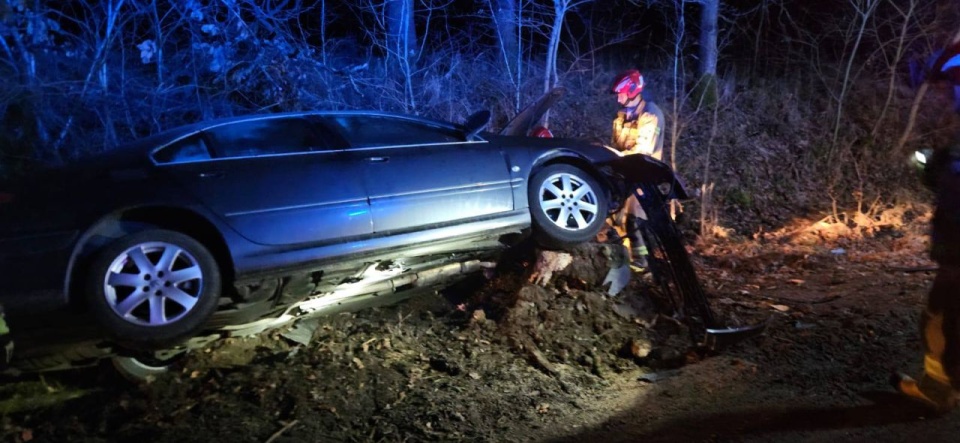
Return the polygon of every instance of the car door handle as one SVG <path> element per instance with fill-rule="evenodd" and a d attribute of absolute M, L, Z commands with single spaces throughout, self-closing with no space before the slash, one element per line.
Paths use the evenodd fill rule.
<path fill-rule="evenodd" d="M 366 159 L 368 162 L 375 163 L 383 163 L 389 161 L 389 157 L 369 157 Z"/>
<path fill-rule="evenodd" d="M 222 171 L 206 171 L 198 174 L 200 178 L 221 178 L 226 174 Z"/>

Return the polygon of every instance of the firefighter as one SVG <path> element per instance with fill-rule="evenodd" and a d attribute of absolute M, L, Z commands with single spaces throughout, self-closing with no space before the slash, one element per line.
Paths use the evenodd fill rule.
<path fill-rule="evenodd" d="M 924 355 L 923 372 L 918 380 L 902 374 L 895 374 L 892 381 L 899 392 L 923 403 L 942 414 L 955 408 L 960 400 L 960 145 L 956 144 L 951 147 L 937 150 L 927 161 L 924 170 L 924 182 L 936 195 L 936 204 L 931 233 L 931 257 L 939 266 L 920 321 L 922 343 Z M 953 85 L 956 100 L 960 103 L 960 34 L 955 41 L 938 56 L 929 72 L 928 80 L 945 80 Z"/>
<path fill-rule="evenodd" d="M 612 143 L 615 148 L 627 155 L 634 154 L 645 154 L 662 161 L 663 132 L 664 120 L 662 111 L 653 103 L 644 99 L 643 94 L 645 82 L 641 73 L 636 70 L 630 70 L 617 76 L 611 88 L 621 107 L 613 123 L 613 136 Z M 630 261 L 631 269 L 637 272 L 642 272 L 648 267 L 647 258 L 649 252 L 641 234 L 641 224 L 645 222 L 646 215 L 635 196 L 631 195 L 625 203 L 624 208 L 617 217 L 618 223 L 625 232 L 630 242 Z"/>
<path fill-rule="evenodd" d="M 662 111 L 653 103 L 644 99 L 643 94 L 645 81 L 641 73 L 636 70 L 630 70 L 617 76 L 611 91 L 616 94 L 618 102 L 621 107 L 613 123 L 613 146 L 626 154 L 647 154 L 659 160 L 662 160 L 663 130 L 664 120 Z"/>

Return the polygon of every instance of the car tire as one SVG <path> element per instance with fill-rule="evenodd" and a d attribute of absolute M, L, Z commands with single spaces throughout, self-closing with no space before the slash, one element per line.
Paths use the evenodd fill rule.
<path fill-rule="evenodd" d="M 528 197 L 536 241 L 545 247 L 565 249 L 594 239 L 604 225 L 609 206 L 603 188 L 593 176 L 580 168 L 567 164 L 552 164 L 541 169 L 532 176 L 528 190 Z"/>
<path fill-rule="evenodd" d="M 217 308 L 221 289 L 221 277 L 218 265 L 210 251 L 193 238 L 178 232 L 159 229 L 150 229 L 123 237 L 104 247 L 92 260 L 87 280 L 87 303 L 95 317 L 110 336 L 125 346 L 134 349 L 160 349 L 177 344 L 199 332 Z"/>

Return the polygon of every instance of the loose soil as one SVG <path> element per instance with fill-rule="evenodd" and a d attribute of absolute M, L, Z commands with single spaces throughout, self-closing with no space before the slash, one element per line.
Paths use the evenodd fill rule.
<path fill-rule="evenodd" d="M 960 428 L 960 416 L 935 417 L 894 394 L 887 381 L 892 370 L 918 373 L 920 361 L 917 319 L 933 275 L 926 257 L 924 218 L 905 225 L 864 234 L 831 236 L 824 226 L 814 225 L 748 240 L 726 240 L 690 248 L 715 310 L 730 326 L 768 321 L 766 333 L 716 354 L 696 348 L 685 325 L 663 314 L 663 300 L 649 278 L 636 275 L 623 293 L 609 297 L 601 284 L 608 268 L 622 259 L 617 248 L 594 243 L 578 248 L 565 268 L 558 257 L 523 249 L 503 258 L 495 272 L 475 276 L 451 288 L 391 306 L 318 319 L 309 345 L 299 344 L 278 330 L 257 338 L 229 340 L 188 356 L 171 372 L 139 385 L 125 382 L 105 366 L 70 372 L 26 375 L 6 383 L 7 406 L 14 395 L 50 399 L 51 405 L 5 414 L 2 430 L 5 441 L 170 441 L 290 442 L 363 441 L 884 441 L 954 441 Z"/>

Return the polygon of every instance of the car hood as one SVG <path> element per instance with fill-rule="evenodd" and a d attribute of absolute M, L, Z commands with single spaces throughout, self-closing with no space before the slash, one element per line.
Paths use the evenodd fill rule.
<path fill-rule="evenodd" d="M 535 102 L 524 109 L 499 132 L 500 135 L 513 136 L 526 136 L 541 119 L 544 114 L 566 93 L 566 89 L 561 87 L 557 87 L 552 89 L 542 96 Z"/>
<path fill-rule="evenodd" d="M 553 151 L 565 151 L 574 152 L 588 160 L 595 163 L 609 161 L 622 157 L 620 153 L 613 149 L 605 146 L 597 140 L 573 138 L 542 138 L 522 136 L 506 136 L 490 133 L 482 133 L 481 136 L 488 141 L 508 149 L 529 149 L 543 153 L 549 153 Z"/>

